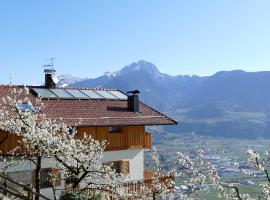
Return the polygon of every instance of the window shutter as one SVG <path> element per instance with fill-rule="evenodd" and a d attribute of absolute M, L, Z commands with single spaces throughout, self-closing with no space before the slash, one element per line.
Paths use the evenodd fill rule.
<path fill-rule="evenodd" d="M 129 161 L 120 161 L 120 170 L 123 175 L 125 175 L 129 174 Z"/>
<path fill-rule="evenodd" d="M 32 173 L 32 185 L 35 186 L 35 170 L 33 170 Z"/>

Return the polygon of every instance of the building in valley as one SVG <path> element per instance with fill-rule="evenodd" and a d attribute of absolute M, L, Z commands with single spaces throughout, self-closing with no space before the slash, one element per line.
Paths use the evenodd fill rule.
<path fill-rule="evenodd" d="M 45 86 L 29 86 L 31 98 L 35 98 L 40 97 L 45 106 L 43 110 L 47 118 L 54 119 L 61 119 L 67 124 L 77 129 L 76 138 L 82 137 L 84 133 L 91 133 L 93 138 L 101 141 L 106 140 L 108 143 L 104 156 L 104 162 L 112 162 L 117 172 L 124 174 L 129 175 L 131 181 L 139 180 L 143 180 L 145 175 L 144 166 L 144 149 L 151 149 L 151 134 L 146 131 L 146 126 L 159 125 L 171 125 L 177 123 L 170 118 L 155 110 L 149 106 L 139 101 L 138 94 L 135 92 L 127 94 L 115 89 L 99 89 L 77 88 L 57 88 L 53 80 L 54 70 L 45 70 Z M 20 177 L 20 180 L 32 185 L 32 179 L 24 180 L 26 177 L 31 177 L 34 169 L 30 164 L 26 164 L 23 169 L 10 171 L 9 172 L 10 177 Z M 0 150 L 3 156 L 10 149 L 18 144 L 16 136 L 14 136 L 5 140 L 0 146 Z M 49 183 L 45 179 L 51 170 L 49 163 L 47 168 L 42 169 L 41 174 L 41 187 L 43 191 L 48 190 Z M 0 86 L 0 98 L 8 94 L 13 87 L 18 88 L 23 86 Z M 58 183 L 58 189 L 65 189 L 65 182 L 63 181 Z M 4 134 L 0 135 L 0 141 L 4 138 Z M 29 176 L 24 175 L 29 173 Z"/>

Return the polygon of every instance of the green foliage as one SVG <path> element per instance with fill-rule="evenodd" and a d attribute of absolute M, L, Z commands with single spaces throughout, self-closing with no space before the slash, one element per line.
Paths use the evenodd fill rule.
<path fill-rule="evenodd" d="M 99 195 L 89 196 L 80 191 L 67 191 L 61 195 L 60 200 L 101 200 L 101 197 Z"/>

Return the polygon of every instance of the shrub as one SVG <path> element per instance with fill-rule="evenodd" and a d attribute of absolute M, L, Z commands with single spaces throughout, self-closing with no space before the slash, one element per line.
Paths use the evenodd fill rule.
<path fill-rule="evenodd" d="M 65 192 L 61 195 L 60 200 L 101 200 L 100 196 L 99 195 L 89 196 L 80 191 L 67 191 Z"/>

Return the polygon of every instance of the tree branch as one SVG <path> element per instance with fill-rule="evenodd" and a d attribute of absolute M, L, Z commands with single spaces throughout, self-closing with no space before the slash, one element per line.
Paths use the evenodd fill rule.
<path fill-rule="evenodd" d="M 54 155 L 55 159 L 62 164 L 71 172 L 74 174 L 77 174 L 77 171 L 73 169 L 73 168 L 68 165 L 56 155 Z"/>
<path fill-rule="evenodd" d="M 265 169 L 264 171 L 266 174 L 268 182 L 270 183 L 270 179 L 268 171 Z"/>
<path fill-rule="evenodd" d="M 6 134 L 5 138 L 3 138 L 0 142 L 0 146 L 2 144 L 6 141 L 9 136 L 9 134 Z"/>
<path fill-rule="evenodd" d="M 234 189 L 236 192 L 236 197 L 240 200 L 242 200 L 242 197 L 241 199 L 239 188 L 235 186 L 231 186 L 221 183 L 219 183 L 220 185 L 226 187 L 227 188 Z"/>

